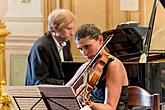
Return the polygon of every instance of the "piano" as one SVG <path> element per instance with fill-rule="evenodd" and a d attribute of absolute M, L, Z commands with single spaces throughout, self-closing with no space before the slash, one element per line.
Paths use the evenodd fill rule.
<path fill-rule="evenodd" d="M 127 71 L 129 81 L 129 85 L 134 85 L 142 87 L 148 90 L 149 92 L 154 93 L 160 93 L 161 97 L 161 102 L 165 102 L 165 50 L 163 51 L 164 50 L 157 51 L 159 50 L 153 51 L 149 51 L 146 63 L 139 63 L 140 59 L 141 54 L 142 56 L 143 51 L 144 39 L 147 33 L 148 29 L 147 27 L 141 27 L 136 23 L 132 23 L 128 24 L 122 24 L 117 26 L 116 28 L 117 34 L 114 34 L 112 38 L 106 46 L 106 47 L 110 54 L 114 55 L 116 57 L 122 61 Z M 110 35 L 111 35 L 112 31 L 111 30 L 109 31 L 105 31 L 102 33 L 105 39 Z"/>
<path fill-rule="evenodd" d="M 150 50 L 150 45 L 154 23 L 158 2 L 160 1 L 164 8 L 165 8 L 165 0 L 158 0 L 154 0 L 154 3 L 151 15 L 151 18 L 148 27 L 144 27 L 140 26 L 136 23 L 125 24 L 121 24 L 116 27 L 116 30 L 119 32 L 116 34 L 112 34 L 112 31 L 105 31 L 102 33 L 105 39 L 110 35 L 113 35 L 113 37 L 110 41 L 106 46 L 107 50 L 109 50 L 109 53 L 115 56 L 121 60 L 124 64 L 125 67 L 127 71 L 129 81 L 129 85 L 134 85 L 142 87 L 148 90 L 149 92 L 154 93 L 159 93 L 161 96 L 161 103 L 165 102 L 165 50 Z M 145 55 L 145 62 L 141 61 L 141 60 L 144 56 L 141 55 Z"/>

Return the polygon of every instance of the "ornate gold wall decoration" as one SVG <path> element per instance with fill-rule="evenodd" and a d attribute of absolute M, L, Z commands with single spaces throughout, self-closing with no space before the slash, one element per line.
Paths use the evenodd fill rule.
<path fill-rule="evenodd" d="M 11 33 L 9 32 L 4 28 L 6 27 L 2 21 L 0 19 L 0 110 L 12 110 L 11 105 L 10 107 L 11 103 L 11 100 L 7 93 L 5 93 L 4 88 L 4 87 L 6 84 L 6 73 L 5 58 L 5 37 L 9 34 Z"/>

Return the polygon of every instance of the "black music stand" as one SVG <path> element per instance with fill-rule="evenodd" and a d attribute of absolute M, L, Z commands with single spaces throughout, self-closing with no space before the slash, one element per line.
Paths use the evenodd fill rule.
<path fill-rule="evenodd" d="M 48 110 L 52 110 L 48 108 L 50 107 L 48 106 L 47 108 L 47 103 L 46 105 L 45 101 L 46 97 L 42 94 L 44 93 L 41 93 L 42 96 L 41 97 L 37 96 L 20 96 L 16 95 L 18 96 L 13 96 L 14 102 L 15 100 L 16 106 L 17 106 L 19 110 L 26 109 L 27 109 L 27 108 L 22 108 L 21 105 L 23 105 L 19 103 L 18 99 L 24 99 L 26 102 L 26 99 L 40 99 L 38 100 L 31 105 L 33 106 L 28 107 L 28 109 L 33 110 L 34 108 L 35 110 L 35 108 L 43 99 L 44 103 L 41 105 L 44 105 L 43 110 L 48 109 Z M 39 107 L 36 109 L 41 108 L 43 107 Z M 39 104 L 39 106 L 40 106 L 40 105 Z M 46 109 L 44 109 L 44 108 L 45 108 Z"/>
<path fill-rule="evenodd" d="M 39 87 L 39 90 L 44 93 L 45 96 L 47 100 L 47 104 L 49 104 L 50 108 L 53 110 L 80 110 L 80 105 L 76 98 L 75 94 L 73 93 L 73 89 L 70 87 L 60 86 L 56 86 L 58 87 Z"/>
<path fill-rule="evenodd" d="M 39 96 L 26 96 L 12 95 L 17 106 L 19 110 L 22 110 L 21 106 L 24 106 L 19 104 L 21 103 L 17 100 L 20 99 L 22 99 L 26 102 L 27 99 L 39 99 L 34 101 L 28 109 L 32 110 L 37 108 L 37 109 L 41 108 L 43 110 L 80 110 L 80 105 L 76 98 L 75 93 L 74 95 L 73 90 L 71 87 L 59 86 L 47 85 L 45 86 L 38 86 L 38 88 L 40 92 L 41 95 Z M 21 92 L 25 92 L 24 90 Z M 27 90 L 28 92 L 28 87 Z M 21 88 L 20 89 L 21 91 Z M 43 107 L 45 108 L 42 108 Z"/>

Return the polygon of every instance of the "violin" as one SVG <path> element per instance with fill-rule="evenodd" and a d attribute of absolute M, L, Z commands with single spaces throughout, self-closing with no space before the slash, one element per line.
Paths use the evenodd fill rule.
<path fill-rule="evenodd" d="M 111 59 L 109 54 L 105 52 L 104 52 L 100 58 L 96 61 L 96 63 L 93 68 L 89 68 L 91 69 L 89 73 L 87 73 L 91 75 L 92 76 L 88 78 L 91 79 L 87 82 L 85 90 L 85 94 L 83 100 L 84 98 L 84 102 L 83 105 L 86 106 L 84 105 L 89 105 L 90 100 L 91 96 L 90 93 L 94 86 L 96 86 L 100 79 L 102 75 L 103 71 L 103 70 L 105 66 L 109 61 Z"/>
<path fill-rule="evenodd" d="M 100 78 L 102 74 L 104 66 L 107 64 L 110 57 L 109 54 L 105 53 L 101 56 L 102 57 L 98 59 L 98 60 L 92 69 L 91 69 L 89 74 L 92 74 L 92 77 L 88 79 L 90 79 L 89 82 L 87 82 L 88 85 L 92 87 L 94 87 L 96 85 Z"/>

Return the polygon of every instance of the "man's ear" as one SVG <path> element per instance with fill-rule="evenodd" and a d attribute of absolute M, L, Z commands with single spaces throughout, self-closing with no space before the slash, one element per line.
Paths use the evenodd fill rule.
<path fill-rule="evenodd" d="M 57 28 L 57 25 L 52 25 L 50 28 L 51 32 L 56 32 Z"/>
<path fill-rule="evenodd" d="M 57 27 L 57 24 L 53 24 L 53 22 L 50 27 L 50 29 L 55 29 L 56 31 Z"/>
<path fill-rule="evenodd" d="M 53 29 L 57 30 L 58 26 L 57 28 L 57 24 L 56 24 L 52 26 L 55 28 Z"/>

